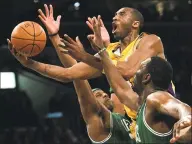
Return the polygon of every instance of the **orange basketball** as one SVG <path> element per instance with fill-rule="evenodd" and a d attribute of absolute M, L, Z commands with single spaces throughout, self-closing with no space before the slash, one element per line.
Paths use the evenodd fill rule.
<path fill-rule="evenodd" d="M 19 23 L 13 30 L 11 36 L 11 41 L 14 46 L 14 47 L 16 50 L 18 52 L 28 57 L 30 57 L 38 55 L 44 48 L 46 44 L 46 34 L 44 30 L 38 23 L 31 21 L 26 21 Z"/>

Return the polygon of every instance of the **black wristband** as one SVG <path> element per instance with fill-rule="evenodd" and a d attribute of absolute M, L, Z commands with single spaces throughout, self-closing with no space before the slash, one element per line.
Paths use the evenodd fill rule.
<path fill-rule="evenodd" d="M 52 34 L 48 34 L 49 37 L 52 37 L 57 35 L 58 33 L 59 32 Z"/>

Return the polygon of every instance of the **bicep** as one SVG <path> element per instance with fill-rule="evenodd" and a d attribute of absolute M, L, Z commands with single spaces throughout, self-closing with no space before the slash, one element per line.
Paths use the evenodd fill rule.
<path fill-rule="evenodd" d="M 179 119 L 182 117 L 190 114 L 191 110 L 190 106 L 189 106 L 186 104 L 177 99 L 172 97 L 173 96 L 168 95 L 164 96 L 166 95 L 154 95 L 153 98 L 147 98 L 147 105 L 148 105 L 153 109 L 159 112 L 160 113 L 170 116 L 178 120 Z"/>
<path fill-rule="evenodd" d="M 122 103 L 126 106 L 133 110 L 137 111 L 139 105 L 138 104 L 138 98 L 139 98 L 137 93 L 135 93 L 132 89 L 128 88 L 124 88 L 126 89 L 119 89 L 115 90 L 115 92 L 121 103 Z"/>

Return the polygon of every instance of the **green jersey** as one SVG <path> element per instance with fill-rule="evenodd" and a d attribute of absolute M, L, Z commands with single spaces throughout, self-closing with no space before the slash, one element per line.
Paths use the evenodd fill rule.
<path fill-rule="evenodd" d="M 145 119 L 145 114 L 146 102 L 144 102 L 140 108 L 137 116 L 136 125 L 136 143 L 143 143 L 147 144 L 152 143 L 160 144 L 171 143 L 169 142 L 172 137 L 172 130 L 166 133 L 160 133 L 153 130 L 147 123 Z"/>
<path fill-rule="evenodd" d="M 89 137 L 93 144 L 103 144 L 101 143 L 108 144 L 135 144 L 135 140 L 133 140 L 130 136 L 130 129 L 129 127 L 131 123 L 131 121 L 130 121 L 124 116 L 120 114 L 116 113 L 111 113 L 110 120 L 110 132 L 107 138 L 106 137 L 103 141 L 97 142 L 93 140 Z"/>

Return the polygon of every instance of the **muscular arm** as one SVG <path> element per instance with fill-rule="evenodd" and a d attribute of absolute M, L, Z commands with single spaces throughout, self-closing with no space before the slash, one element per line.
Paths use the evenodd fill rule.
<path fill-rule="evenodd" d="M 154 94 L 154 95 L 147 98 L 147 105 L 149 105 L 150 109 L 152 109 L 156 110 L 160 113 L 170 116 L 177 120 L 179 120 L 184 117 L 191 114 L 191 110 L 190 106 L 184 103 L 177 99 L 172 97 L 171 95 L 166 92 L 163 92 L 163 95 L 161 92 L 160 94 L 158 93 Z"/>
<path fill-rule="evenodd" d="M 97 69 L 89 69 L 90 66 L 86 65 L 87 64 L 81 63 L 75 64 L 75 65 L 69 68 L 65 68 L 58 66 L 47 64 L 46 64 L 32 60 L 29 60 L 28 64 L 24 66 L 31 69 L 37 72 L 42 75 L 56 80 L 61 82 L 68 83 L 66 82 L 71 82 L 76 79 L 85 79 L 90 78 L 98 76 L 96 75 L 94 75 L 96 70 Z"/>
<path fill-rule="evenodd" d="M 129 107 L 133 110 L 136 110 L 137 112 L 138 106 L 138 96 L 132 89 L 127 82 L 121 75 L 116 68 L 112 63 L 108 56 L 107 51 L 106 53 L 105 51 L 100 54 L 102 61 L 105 73 L 108 81 L 110 85 L 113 89 L 113 90 L 118 97 L 121 102 L 125 105 Z"/>
<path fill-rule="evenodd" d="M 153 113 L 159 113 L 171 117 L 178 121 L 174 124 L 173 129 L 173 136 L 171 140 L 170 141 L 171 143 L 175 143 L 177 141 L 186 143 L 191 142 L 191 137 L 188 137 L 192 135 L 191 130 L 191 125 L 192 127 L 191 120 L 191 110 L 192 110 L 190 106 L 184 103 L 173 97 L 169 94 L 166 92 L 157 92 L 147 97 L 146 105 L 147 103 L 147 109 L 153 111 Z"/>
<path fill-rule="evenodd" d="M 163 58 L 164 58 L 164 52 L 163 45 L 160 39 L 160 38 L 155 35 L 148 35 L 141 39 L 137 48 L 133 54 L 131 55 L 130 56 L 126 62 L 120 61 L 117 62 L 117 68 L 123 76 L 123 77 L 128 78 L 129 78 L 133 77 L 136 72 L 139 68 L 140 65 L 142 61 L 153 56 L 159 56 Z"/>
<path fill-rule="evenodd" d="M 98 102 L 96 98 L 93 94 L 92 90 L 87 80 L 81 80 L 74 78 L 73 82 L 78 98 L 82 115 L 86 123 L 89 134 L 94 140 L 97 140 L 104 139 L 106 134 L 106 128 L 109 124 L 110 118 L 110 113 L 102 104 Z M 89 78 L 89 77 L 89 73 L 93 75 L 90 75 L 92 77 L 96 74 L 98 70 L 87 65 L 88 64 L 80 63 L 76 63 L 76 60 L 75 60 L 71 57 L 65 54 L 62 54 L 61 51 L 62 49 L 58 47 L 57 48 L 58 44 L 54 44 L 60 42 L 59 37 L 54 37 L 53 39 L 52 37 L 52 42 L 63 65 L 71 68 L 67 69 L 65 69 L 69 71 L 69 73 L 74 73 L 73 69 L 74 70 L 77 69 L 76 73 L 75 71 L 76 76 L 85 75 L 85 79 Z M 89 61 L 91 62 L 95 60 L 95 57 L 90 57 Z M 55 41 L 58 40 L 58 42 Z M 91 59 L 94 58 L 93 60 Z M 88 67 L 87 69 L 85 68 Z"/>

